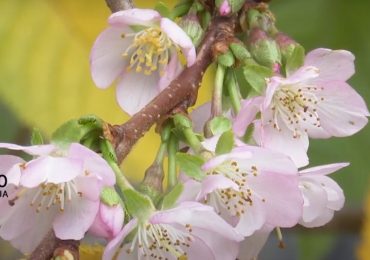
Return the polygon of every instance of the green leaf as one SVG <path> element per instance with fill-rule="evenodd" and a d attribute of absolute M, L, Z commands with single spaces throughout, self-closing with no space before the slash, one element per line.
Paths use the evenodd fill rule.
<path fill-rule="evenodd" d="M 261 94 L 263 93 L 266 87 L 266 78 L 268 78 L 272 76 L 273 75 L 272 70 L 266 67 L 256 64 L 249 64 L 243 67 L 243 72 L 245 79 L 255 91 Z"/>
<path fill-rule="evenodd" d="M 288 77 L 291 74 L 304 64 L 305 53 L 305 49 L 300 45 L 297 45 L 294 49 L 291 55 L 287 58 L 285 70 Z"/>
<path fill-rule="evenodd" d="M 235 59 L 233 54 L 229 49 L 226 53 L 222 54 L 217 57 L 217 62 L 221 65 L 225 66 L 226 67 L 230 67 L 235 64 Z"/>
<path fill-rule="evenodd" d="M 38 128 L 34 128 L 32 132 L 31 139 L 31 144 L 34 145 L 40 145 L 44 144 L 43 137 L 40 130 Z"/>
<path fill-rule="evenodd" d="M 232 125 L 231 121 L 227 118 L 222 116 L 218 117 L 216 117 L 211 120 L 209 125 L 210 127 L 211 132 L 215 135 L 221 134 L 229 130 L 231 130 L 232 126 Z"/>
<path fill-rule="evenodd" d="M 177 183 L 169 193 L 164 196 L 162 203 L 162 208 L 163 210 L 168 209 L 174 206 L 177 200 L 180 196 L 182 193 L 184 189 L 184 187 L 182 183 Z"/>
<path fill-rule="evenodd" d="M 139 219 L 139 220 L 146 221 L 155 209 L 154 205 L 149 197 L 140 193 L 135 190 L 131 189 L 127 189 L 123 191 L 123 193 L 125 200 L 124 202 L 127 210 L 130 215 Z"/>
<path fill-rule="evenodd" d="M 228 131 L 223 133 L 219 139 L 219 140 L 216 146 L 216 154 L 224 154 L 229 152 L 233 149 L 234 145 L 234 136 L 232 131 L 230 130 Z"/>
<path fill-rule="evenodd" d="M 171 12 L 168 6 L 164 3 L 160 1 L 161 2 L 159 2 L 155 5 L 154 10 L 155 10 L 160 13 L 162 17 L 166 17 L 171 19 Z"/>
<path fill-rule="evenodd" d="M 176 161 L 180 168 L 180 170 L 184 172 L 188 176 L 197 180 L 201 180 L 205 177 L 205 173 L 201 170 L 201 166 L 204 164 L 204 160 L 199 156 L 192 155 L 183 153 L 177 153 L 176 156 Z"/>
<path fill-rule="evenodd" d="M 103 203 L 109 206 L 115 206 L 121 203 L 121 199 L 120 197 L 114 188 L 108 187 L 104 187 L 100 195 L 100 198 Z"/>
<path fill-rule="evenodd" d="M 178 17 L 184 16 L 185 14 L 189 12 L 189 10 L 193 3 L 193 1 L 183 1 L 174 7 L 171 13 L 171 18 L 174 19 Z"/>
<path fill-rule="evenodd" d="M 201 24 L 203 29 L 209 28 L 208 27 L 209 25 L 212 17 L 211 16 L 210 12 L 206 11 L 202 12 L 201 11 L 200 17 L 201 15 Z"/>

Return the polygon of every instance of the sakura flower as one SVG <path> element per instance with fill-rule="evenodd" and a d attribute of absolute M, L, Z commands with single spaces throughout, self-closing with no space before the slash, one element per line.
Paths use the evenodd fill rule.
<path fill-rule="evenodd" d="M 89 230 L 90 233 L 96 236 L 108 239 L 109 240 L 113 239 L 121 230 L 123 226 L 124 220 L 124 211 L 120 204 L 110 206 L 105 204 L 102 201 L 99 206 L 99 210 L 96 216 L 94 221 Z"/>
<path fill-rule="evenodd" d="M 97 154 L 85 147 L 77 143 L 73 143 L 66 149 L 61 149 L 52 144 L 26 147 L 10 144 L 0 143 L 0 148 L 6 148 L 14 150 L 21 150 L 36 157 L 29 162 L 13 161 L 13 165 L 9 168 L 9 160 L 0 160 L 1 170 L 5 166 L 8 170 L 4 172 L 8 179 L 9 200 L 2 200 L 0 204 L 0 235 L 3 239 L 8 240 L 17 248 L 24 253 L 29 253 L 37 246 L 52 227 L 57 237 L 61 239 L 82 239 L 85 233 L 92 224 L 99 209 L 99 196 L 103 185 L 112 186 L 115 182 L 115 176 L 108 164 Z"/>
<path fill-rule="evenodd" d="M 237 231 L 245 236 L 250 236 L 265 225 L 276 227 L 290 227 L 295 225 L 301 217 L 302 211 L 303 199 L 298 186 L 298 176 L 297 169 L 292 161 L 287 156 L 257 147 L 243 145 L 239 147 L 234 148 L 230 153 L 217 156 L 211 159 L 202 166 L 207 175 L 201 182 L 201 189 L 197 196 L 198 200 L 203 201 L 215 208 L 217 212 L 236 228 Z"/>
<path fill-rule="evenodd" d="M 300 171 L 299 175 L 300 175 L 299 179 L 300 187 L 304 200 L 303 215 L 299 223 L 306 227 L 316 227 L 324 225 L 330 221 L 333 218 L 334 212 L 339 210 L 343 207 L 345 198 L 342 190 L 336 182 L 330 178 L 325 175 L 327 175 L 349 165 L 348 163 L 338 163 L 336 164 L 325 165 L 307 169 Z"/>
<path fill-rule="evenodd" d="M 103 259 L 109 260 L 114 258 L 127 260 L 134 259 L 181 259 L 181 256 L 187 256 L 187 259 L 199 259 L 220 260 L 235 259 L 238 254 L 238 242 L 243 238 L 235 232 L 231 226 L 230 226 L 216 214 L 212 208 L 195 202 L 183 202 L 174 208 L 166 210 L 154 212 L 147 221 L 142 222 L 135 218 L 125 225 L 121 232 L 108 244 L 104 253 Z"/>
<path fill-rule="evenodd" d="M 345 82 L 354 74 L 354 57 L 350 52 L 342 50 L 316 49 L 306 55 L 304 66 L 286 78 L 279 76 L 275 76 L 269 79 L 264 99 L 260 104 L 261 120 L 256 121 L 255 137 L 262 146 L 287 154 L 292 158 L 298 167 L 308 165 L 308 158 L 306 152 L 308 148 L 308 137 L 317 138 L 342 137 L 352 135 L 359 131 L 367 124 L 369 113 L 364 101 L 358 93 Z M 239 125 L 239 132 L 245 133 L 240 125 L 244 125 L 244 131 L 250 120 L 239 115 L 236 120 Z M 250 106 L 243 106 L 247 110 L 255 110 L 258 99 Z"/>
<path fill-rule="evenodd" d="M 168 86 L 171 81 L 179 74 L 182 68 L 179 57 L 183 53 L 187 62 L 187 66 L 193 65 L 195 61 L 195 48 L 191 40 L 181 28 L 171 20 L 161 17 L 159 13 L 153 10 L 145 9 L 131 9 L 114 13 L 110 16 L 108 21 L 110 26 L 99 35 L 92 49 L 90 60 L 92 77 L 96 85 L 101 88 L 108 88 L 116 78 L 118 83 L 117 90 L 117 100 L 122 109 L 131 115 L 135 113 L 143 107 L 161 91 Z"/>

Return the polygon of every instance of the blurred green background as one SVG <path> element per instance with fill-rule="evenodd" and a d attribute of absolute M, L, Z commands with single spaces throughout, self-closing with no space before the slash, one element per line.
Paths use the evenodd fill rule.
<path fill-rule="evenodd" d="M 95 88 L 90 78 L 88 61 L 90 49 L 95 37 L 105 26 L 109 12 L 103 0 L 0 0 L 0 141 L 27 144 L 31 128 L 35 126 L 41 129 L 47 137 L 58 125 L 71 118 L 86 114 L 93 113 L 112 123 L 119 123 L 127 119 L 115 103 L 114 88 L 104 91 Z M 351 166 L 333 176 L 343 188 L 347 198 L 346 207 L 341 216 L 354 227 L 350 231 L 343 224 L 330 231 L 322 228 L 312 232 L 303 231 L 284 232 L 288 248 L 284 250 L 277 249 L 276 242 L 272 236 L 260 259 L 356 259 L 356 251 L 361 238 L 359 230 L 362 210 L 369 185 L 370 127 L 366 128 L 353 137 L 311 141 L 310 150 L 311 165 L 316 165 L 344 161 L 351 161 Z M 349 82 L 369 103 L 370 99 L 369 79 L 370 61 L 370 19 L 367 14 L 370 9 L 370 1 L 356 0 L 351 1 L 341 0 L 272 0 L 271 8 L 276 15 L 278 28 L 291 36 L 303 45 L 307 51 L 319 47 L 350 50 L 355 54 L 357 73 Z M 135 149 L 122 167 L 132 180 L 138 180 L 155 155 L 149 153 L 147 148 L 158 144 L 158 139 L 152 132 Z M 206 101 L 212 81 L 208 75 L 202 88 L 199 103 Z M 11 259 L 15 257 L 7 243 L 3 243 L 0 252 L 0 259 Z M 141 1 L 135 2 L 146 7 L 154 6 L 156 1 Z M 176 2 L 167 0 L 170 5 Z"/>

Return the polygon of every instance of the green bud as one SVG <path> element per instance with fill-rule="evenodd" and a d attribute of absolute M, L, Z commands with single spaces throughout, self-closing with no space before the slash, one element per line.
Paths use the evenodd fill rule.
<path fill-rule="evenodd" d="M 106 187 L 104 187 L 100 195 L 101 202 L 109 206 L 113 206 L 117 205 L 121 203 L 121 199 L 120 197 L 114 188 Z"/>
<path fill-rule="evenodd" d="M 192 124 L 191 120 L 187 117 L 183 115 L 179 114 L 177 114 L 173 116 L 173 120 L 176 127 L 182 129 L 188 128 L 192 128 Z"/>
<path fill-rule="evenodd" d="M 233 53 L 229 50 L 227 50 L 227 52 L 222 54 L 217 57 L 217 60 L 218 64 L 222 65 L 226 67 L 230 67 L 234 65 L 235 61 L 235 59 Z"/>
<path fill-rule="evenodd" d="M 187 16 L 183 17 L 179 24 L 180 26 L 190 38 L 195 46 L 197 47 L 200 43 L 203 37 L 204 33 L 204 31 L 199 22 L 198 18 L 195 14 L 189 13 Z"/>
<path fill-rule="evenodd" d="M 251 55 L 245 46 L 241 43 L 231 43 L 229 47 L 233 54 L 238 60 L 243 61 L 251 58 Z"/>
<path fill-rule="evenodd" d="M 256 61 L 262 65 L 266 66 L 270 68 L 274 68 L 276 64 L 281 64 L 281 56 L 279 48 L 276 42 L 268 36 L 266 32 L 258 28 L 251 29 L 249 36 L 249 43 L 251 52 Z"/>

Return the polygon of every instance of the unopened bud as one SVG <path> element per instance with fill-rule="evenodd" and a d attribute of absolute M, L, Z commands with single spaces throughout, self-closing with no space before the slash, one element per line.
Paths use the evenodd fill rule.
<path fill-rule="evenodd" d="M 188 15 L 183 17 L 179 24 L 180 26 L 190 38 L 195 46 L 197 47 L 200 43 L 203 37 L 204 33 L 204 31 L 200 24 L 199 20 L 196 14 L 190 13 Z"/>
<path fill-rule="evenodd" d="M 258 28 L 251 29 L 249 36 L 249 43 L 251 52 L 256 61 L 262 65 L 272 68 L 277 64 L 281 64 L 281 56 L 279 48 L 276 42 L 268 36 L 266 32 Z"/>
<path fill-rule="evenodd" d="M 277 30 L 275 26 L 275 18 L 274 16 L 268 9 L 264 11 L 259 12 L 261 11 L 254 9 L 250 9 L 247 14 L 249 27 L 252 29 L 253 28 L 259 28 L 273 35 L 277 33 Z"/>
<path fill-rule="evenodd" d="M 236 13 L 241 9 L 245 2 L 245 0 L 219 0 L 217 1 L 216 2 L 216 7 L 217 7 L 220 14 L 220 15 L 225 16 L 226 16 L 232 13 Z"/>
<path fill-rule="evenodd" d="M 247 49 L 244 45 L 244 44 L 240 42 L 235 42 L 237 43 L 231 43 L 229 47 L 232 52 L 237 59 L 241 61 L 247 60 L 247 59 L 251 58 L 251 55 Z"/>
<path fill-rule="evenodd" d="M 289 57 L 293 54 L 295 48 L 301 46 L 298 43 L 287 35 L 281 32 L 280 32 L 275 36 L 275 40 L 278 45 L 280 49 L 281 54 L 284 64 L 288 58 Z"/>

